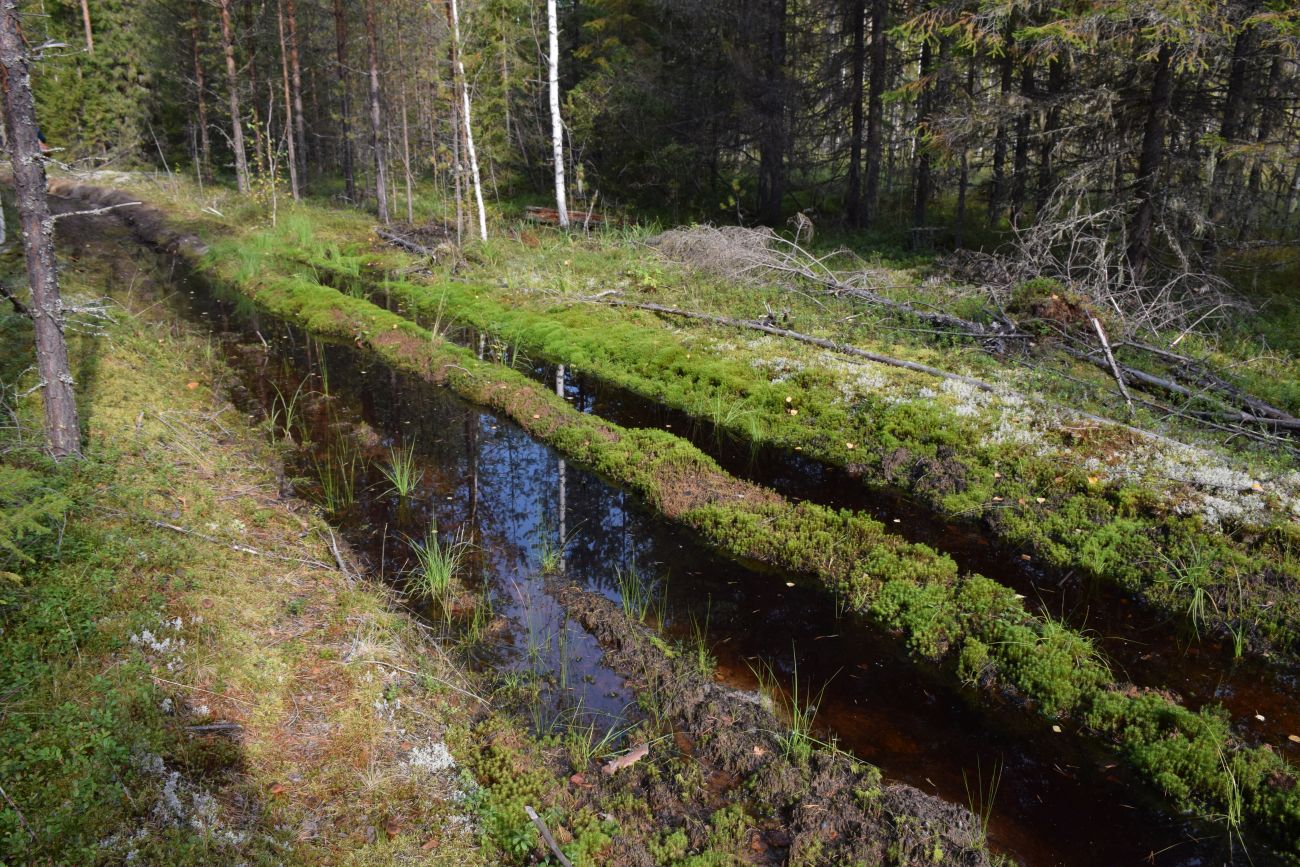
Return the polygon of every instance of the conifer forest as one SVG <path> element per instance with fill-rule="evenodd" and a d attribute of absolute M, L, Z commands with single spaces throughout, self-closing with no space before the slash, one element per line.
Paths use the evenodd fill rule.
<path fill-rule="evenodd" d="M 1287 0 L 0 0 L 0 865 L 350 865 L 1160 867 L 1300 864 L 1300 4 Z"/>

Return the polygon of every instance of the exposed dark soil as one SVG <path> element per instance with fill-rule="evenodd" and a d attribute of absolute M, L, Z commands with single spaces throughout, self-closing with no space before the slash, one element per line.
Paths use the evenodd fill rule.
<path fill-rule="evenodd" d="M 637 692 L 658 705 L 658 713 L 680 736 L 675 744 L 654 749 L 680 749 L 703 766 L 706 777 L 746 782 L 744 786 L 727 786 L 720 794 L 720 800 L 765 805 L 771 824 L 758 832 L 753 850 L 785 855 L 796 864 L 815 853 L 818 863 L 933 863 L 975 865 L 989 864 L 988 854 L 980 845 L 980 822 L 971 812 L 903 784 L 882 784 L 879 770 L 855 761 L 845 753 L 818 748 L 806 764 L 788 758 L 778 734 L 789 728 L 751 694 L 723 686 L 701 674 L 693 662 L 680 655 L 670 659 L 650 629 L 632 621 L 608 598 L 572 585 L 552 587 L 551 592 L 595 638 L 604 650 L 606 663 L 634 681 Z M 635 765 L 621 774 L 641 776 L 632 783 L 653 799 L 654 815 L 665 821 L 686 821 L 682 813 L 696 793 L 661 791 Z M 619 864 L 651 865 L 655 862 L 633 840 L 617 855 Z"/>

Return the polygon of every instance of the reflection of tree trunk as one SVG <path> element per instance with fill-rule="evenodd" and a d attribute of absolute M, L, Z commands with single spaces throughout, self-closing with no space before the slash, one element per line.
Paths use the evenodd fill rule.
<path fill-rule="evenodd" d="M 464 412 L 464 419 L 467 461 L 469 465 L 468 494 L 469 499 L 467 520 L 471 528 L 470 533 L 476 532 L 479 500 L 479 458 L 480 454 L 478 416 L 473 412 Z"/>
<path fill-rule="evenodd" d="M 565 544 L 567 537 L 567 465 L 565 459 L 561 457 L 558 462 L 559 508 L 559 574 L 565 574 Z M 564 398 L 565 368 L 562 364 L 557 367 L 555 379 L 555 389 L 558 396 Z"/>

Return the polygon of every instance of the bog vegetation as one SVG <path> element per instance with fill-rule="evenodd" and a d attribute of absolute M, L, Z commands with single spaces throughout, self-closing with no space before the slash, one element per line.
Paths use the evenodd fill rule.
<path fill-rule="evenodd" d="M 1089 863 L 1014 790 L 1023 767 L 1053 766 L 1100 802 L 1132 799 L 1151 836 L 1108 842 L 1107 857 L 1290 860 L 1300 857 L 1300 716 L 1287 698 L 1300 668 L 1300 102 L 1300 10 L 1281 0 L 1134 0 L 1076 3 L 789 0 L 550 0 L 25 0 L 0 11 L 5 133 L 14 190 L 0 250 L 0 636 L 0 861 L 608 864 Z M 979 755 L 957 758 L 966 793 L 929 780 L 951 756 L 904 760 L 851 746 L 867 709 L 843 710 L 834 693 L 870 659 L 828 672 L 794 646 L 740 659 L 718 637 L 723 628 L 762 632 L 765 613 L 692 592 L 692 564 L 643 560 L 662 536 L 734 561 L 747 578 L 834 600 L 818 639 L 883 634 L 946 708 L 976 707 L 989 743 L 1016 744 L 985 780 Z M 628 514 L 644 507 L 661 523 L 629 531 Z M 621 496 L 593 518 L 593 489 Z M 447 425 L 401 413 L 413 399 Z M 514 467 L 504 496 L 490 468 Z"/>

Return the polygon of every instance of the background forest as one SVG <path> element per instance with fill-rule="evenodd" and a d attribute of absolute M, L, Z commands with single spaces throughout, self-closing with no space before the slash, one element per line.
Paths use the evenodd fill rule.
<path fill-rule="evenodd" d="M 671 219 L 784 225 L 802 211 L 818 225 L 878 228 L 894 242 L 916 248 L 961 247 L 1005 229 L 1102 213 L 1111 240 L 1139 278 L 1152 258 L 1168 266 L 1294 235 L 1300 186 L 1300 11 L 1284 0 L 1084 0 L 1068 3 L 863 0 L 592 0 L 560 3 L 560 72 L 570 195 Z M 546 8 L 523 0 L 469 0 L 461 10 L 460 58 L 449 38 L 450 7 L 441 2 L 312 0 L 41 0 L 43 35 L 52 43 L 36 70 L 41 119 L 63 160 L 86 167 L 166 162 L 171 170 L 210 177 L 236 174 L 234 112 L 254 185 L 288 181 L 290 145 L 302 187 L 374 204 L 376 148 L 391 171 L 388 198 L 399 204 L 411 181 L 433 181 L 446 192 L 461 187 L 465 139 L 453 60 L 463 60 L 473 134 L 488 198 L 514 200 L 547 193 L 552 167 L 546 87 Z"/>

